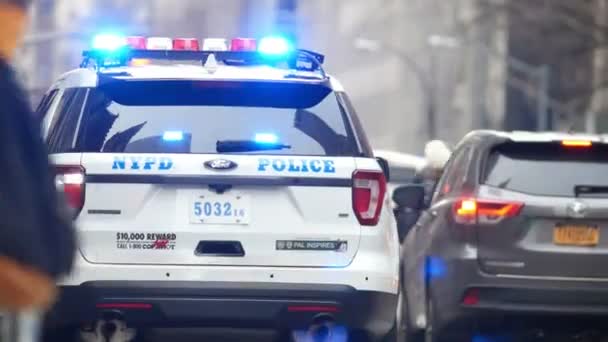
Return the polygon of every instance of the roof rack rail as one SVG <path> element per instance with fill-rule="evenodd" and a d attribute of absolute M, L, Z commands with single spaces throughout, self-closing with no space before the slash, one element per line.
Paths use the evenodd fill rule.
<path fill-rule="evenodd" d="M 292 69 L 302 70 L 319 71 L 323 79 L 328 77 L 322 66 L 324 62 L 325 57 L 321 54 L 307 50 L 298 49 L 283 55 L 274 55 L 268 56 L 255 51 L 199 51 L 177 50 L 149 50 L 131 49 L 126 47 L 115 51 L 109 52 L 105 50 L 89 50 L 83 52 L 83 60 L 80 66 L 82 68 L 87 68 L 91 66 L 91 62 L 95 62 L 94 66 L 96 70 L 106 67 L 127 66 L 128 62 L 134 59 L 146 59 L 176 61 L 199 61 L 204 64 L 210 55 L 214 55 L 215 59 L 219 62 L 229 65 L 239 64 L 240 65 L 266 65 L 281 62 L 287 62 Z"/>

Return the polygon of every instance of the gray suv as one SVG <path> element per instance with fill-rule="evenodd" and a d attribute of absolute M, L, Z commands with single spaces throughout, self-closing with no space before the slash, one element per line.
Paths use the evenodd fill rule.
<path fill-rule="evenodd" d="M 608 314 L 608 174 L 608 140 L 601 136 L 559 133 L 475 131 L 465 136 L 455 150 L 434 190 L 430 203 L 424 200 L 425 190 L 419 185 L 408 185 L 398 188 L 393 196 L 398 208 L 417 217 L 407 233 L 403 248 L 404 257 L 403 276 L 407 302 L 405 308 L 406 327 L 412 340 L 443 341 L 449 332 L 448 341 L 456 341 L 453 332 L 470 333 L 487 321 L 525 314 Z"/>

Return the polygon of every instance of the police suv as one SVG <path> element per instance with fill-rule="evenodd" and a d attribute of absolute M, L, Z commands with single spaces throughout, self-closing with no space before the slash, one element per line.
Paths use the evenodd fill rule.
<path fill-rule="evenodd" d="M 94 320 L 107 311 L 118 312 L 132 326 L 173 324 L 268 328 L 285 331 L 308 327 L 314 322 L 331 322 L 365 338 L 395 340 L 400 330 L 399 299 L 399 244 L 386 193 L 386 177 L 382 161 L 375 159 L 355 112 L 339 81 L 323 72 L 323 55 L 296 49 L 281 38 L 208 40 L 182 39 L 104 36 L 97 37 L 93 49 L 85 52 L 82 67 L 64 74 L 54 83 L 40 104 L 39 113 L 44 116 L 43 130 L 56 170 L 56 183 L 72 209 L 81 239 L 75 272 L 61 282 L 63 296 L 48 320 L 56 325 Z"/>

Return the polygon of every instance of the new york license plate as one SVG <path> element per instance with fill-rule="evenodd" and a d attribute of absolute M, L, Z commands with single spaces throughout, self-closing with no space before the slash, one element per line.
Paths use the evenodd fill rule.
<path fill-rule="evenodd" d="M 561 225 L 557 224 L 554 229 L 553 239 L 555 244 L 560 245 L 585 246 L 596 246 L 599 242 L 600 233 L 599 232 L 599 228 L 595 226 L 579 225 Z"/>
<path fill-rule="evenodd" d="M 224 194 L 220 195 L 210 194 L 200 195 L 195 197 L 191 204 L 190 211 L 190 219 L 191 223 L 209 224 L 224 224 L 245 225 L 249 224 L 250 204 L 249 197 L 244 195 L 230 195 Z"/>

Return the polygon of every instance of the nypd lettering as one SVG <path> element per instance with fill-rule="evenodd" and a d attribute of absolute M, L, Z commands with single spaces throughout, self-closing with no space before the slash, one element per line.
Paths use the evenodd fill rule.
<path fill-rule="evenodd" d="M 149 157 L 133 156 L 128 157 L 124 156 L 114 156 L 112 168 L 114 170 L 154 170 L 165 171 L 169 170 L 173 168 L 173 162 L 171 158 L 165 157 L 161 157 L 147 156 Z"/>
<path fill-rule="evenodd" d="M 172 233 L 136 233 L 116 232 L 116 245 L 117 249 L 130 250 L 174 250 L 176 245 L 176 234 Z"/>
<path fill-rule="evenodd" d="M 258 161 L 258 171 L 263 172 L 271 171 L 272 170 L 277 172 L 300 173 L 336 173 L 335 164 L 333 160 L 309 159 L 278 159 L 260 158 Z"/>

